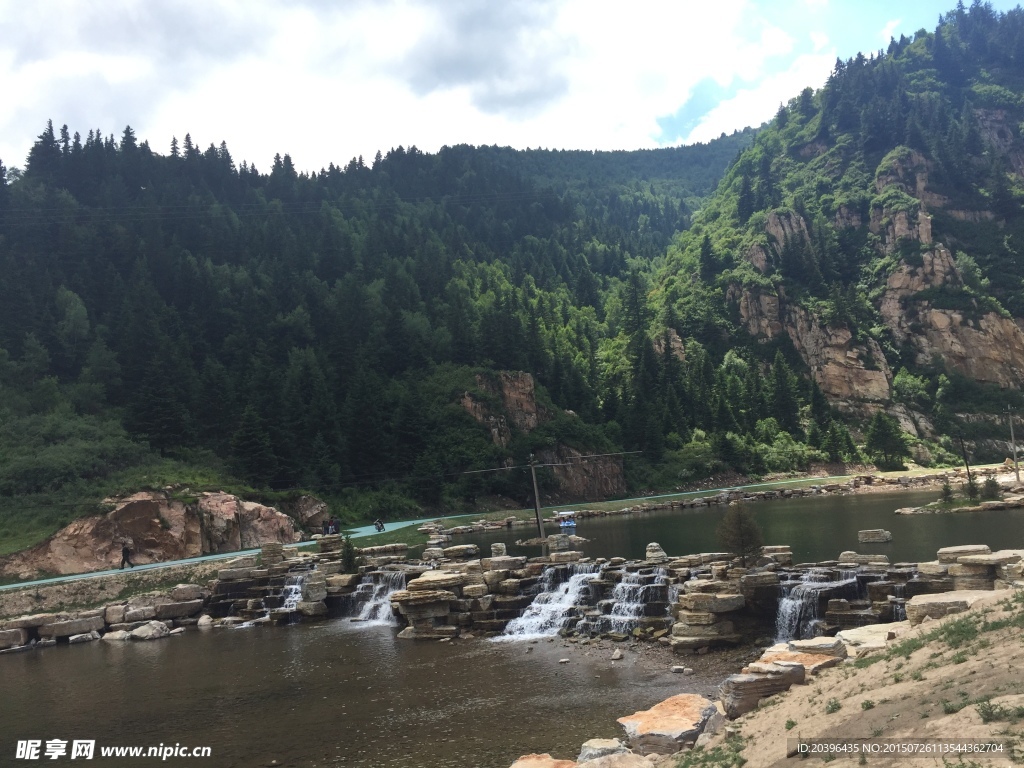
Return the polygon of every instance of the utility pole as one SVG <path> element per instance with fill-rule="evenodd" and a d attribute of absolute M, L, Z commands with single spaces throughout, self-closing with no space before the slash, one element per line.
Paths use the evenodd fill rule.
<path fill-rule="evenodd" d="M 539 492 L 535 469 L 537 464 L 535 458 L 532 453 L 530 456 L 530 468 L 533 486 L 534 498 L 534 506 L 539 538 L 544 539 L 545 537 L 541 518 Z"/>
<path fill-rule="evenodd" d="M 967 473 L 969 486 L 973 484 L 971 472 L 969 464 L 965 446 L 962 434 L 959 434 L 958 436 Z"/>
<path fill-rule="evenodd" d="M 1020 484 L 1020 477 L 1017 452 L 1014 433 L 1013 411 L 1010 405 L 1008 403 L 1007 410 L 1011 436 L 1011 441 L 1013 452 L 1014 469 L 1016 482 Z"/>

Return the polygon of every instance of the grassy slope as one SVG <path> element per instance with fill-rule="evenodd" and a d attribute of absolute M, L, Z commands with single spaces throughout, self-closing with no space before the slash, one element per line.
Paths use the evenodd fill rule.
<path fill-rule="evenodd" d="M 916 627 L 885 650 L 825 671 L 805 684 L 765 700 L 759 709 L 736 720 L 739 736 L 726 741 L 723 734 L 706 750 L 695 752 L 679 762 L 680 766 L 741 765 L 752 768 L 787 765 L 787 739 L 855 738 L 884 739 L 1000 739 L 1014 745 L 1014 763 L 1024 758 L 1024 658 L 1021 630 L 1024 626 L 1024 593 L 1007 600 L 994 597 L 969 612 Z M 1009 749 L 992 758 L 966 754 L 963 765 L 1011 764 Z M 903 758 L 883 761 L 888 765 L 938 765 L 941 761 Z M 832 760 L 836 766 L 862 764 L 855 755 Z M 956 755 L 950 755 L 947 764 L 960 764 Z"/>

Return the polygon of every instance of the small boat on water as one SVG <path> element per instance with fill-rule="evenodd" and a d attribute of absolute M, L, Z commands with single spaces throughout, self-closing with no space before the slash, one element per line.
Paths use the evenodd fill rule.
<path fill-rule="evenodd" d="M 560 529 L 569 529 L 574 530 L 577 524 L 575 516 L 575 511 L 563 511 L 561 512 L 556 512 L 555 517 Z"/>

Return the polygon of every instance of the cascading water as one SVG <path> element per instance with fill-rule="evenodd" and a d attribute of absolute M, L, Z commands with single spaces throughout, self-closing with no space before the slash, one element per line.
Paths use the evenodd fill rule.
<path fill-rule="evenodd" d="M 892 600 L 893 618 L 893 622 L 905 621 L 907 617 L 905 601 L 905 584 L 898 583 L 894 585 L 894 599 Z"/>
<path fill-rule="evenodd" d="M 596 564 L 572 564 L 567 567 L 570 576 L 567 581 L 559 582 L 558 568 L 547 567 L 542 576 L 542 591 L 521 616 L 510 621 L 503 634 L 495 640 L 518 640 L 554 636 L 564 625 L 565 621 L 573 610 L 589 593 L 588 583 L 600 569 Z"/>
<path fill-rule="evenodd" d="M 299 602 L 302 600 L 302 592 L 306 574 L 302 573 L 295 575 L 290 575 L 282 589 L 282 604 L 280 610 L 285 611 L 295 611 Z"/>
<path fill-rule="evenodd" d="M 815 636 L 816 629 L 821 621 L 821 603 L 825 592 L 829 598 L 836 597 L 856 598 L 860 595 L 856 569 L 842 569 L 837 572 L 837 578 L 833 578 L 833 570 L 812 569 L 802 575 L 799 581 L 782 583 L 783 595 L 779 602 L 776 624 L 776 641 L 782 642 L 794 639 L 807 639 Z"/>
<path fill-rule="evenodd" d="M 357 599 L 362 599 L 362 606 L 358 615 L 351 619 L 371 626 L 388 625 L 398 624 L 391 609 L 390 597 L 393 592 L 403 589 L 405 585 L 405 573 L 400 571 L 377 571 L 364 575 L 363 580 L 357 589 Z"/>
<path fill-rule="evenodd" d="M 643 594 L 650 579 L 639 573 L 626 573 L 612 591 L 611 598 L 614 602 L 609 618 L 611 631 L 619 633 L 629 633 L 643 614 L 644 609 Z"/>

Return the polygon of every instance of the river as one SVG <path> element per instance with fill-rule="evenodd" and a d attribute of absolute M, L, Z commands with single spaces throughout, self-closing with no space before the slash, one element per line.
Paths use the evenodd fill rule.
<path fill-rule="evenodd" d="M 101 746 L 210 745 L 214 756 L 204 759 L 172 758 L 166 761 L 228 768 L 256 766 L 333 766 L 506 768 L 518 755 L 536 751 L 573 759 L 585 739 L 621 735 L 615 719 L 683 691 L 713 694 L 721 678 L 742 665 L 738 656 L 672 657 L 660 647 L 644 644 L 617 663 L 610 660 L 612 646 L 568 646 L 563 640 L 491 644 L 481 639 L 444 642 L 398 641 L 393 628 L 333 620 L 296 626 L 196 631 L 151 643 L 92 643 L 0 656 L 0 764 L 13 764 L 17 739 L 93 739 Z M 797 562 L 835 558 L 843 549 L 887 553 L 892 562 L 933 559 L 938 546 L 984 542 L 994 548 L 1024 548 L 1024 512 L 1015 511 L 933 516 L 893 516 L 893 509 L 932 500 L 936 494 L 904 492 L 752 503 L 767 543 L 792 545 Z M 582 519 L 579 528 L 587 555 L 641 557 L 648 542 L 659 541 L 670 555 L 716 550 L 715 527 L 725 510 L 717 507 Z M 891 529 L 895 540 L 889 544 L 857 545 L 857 530 L 878 527 Z M 504 530 L 496 534 L 457 537 L 457 543 L 508 541 L 514 537 Z M 678 660 L 696 667 L 699 674 L 684 677 L 669 671 Z M 97 759 L 90 764 L 144 765 L 156 760 Z"/>
<path fill-rule="evenodd" d="M 835 560 L 842 551 L 887 555 L 891 563 L 935 560 L 938 548 L 964 544 L 987 544 L 993 549 L 1024 548 L 1024 509 L 969 513 L 897 516 L 892 513 L 899 507 L 919 506 L 938 498 L 938 491 L 897 491 L 889 493 L 869 493 L 838 496 L 828 495 L 747 503 L 763 531 L 765 544 L 789 544 L 793 549 L 795 563 Z M 584 518 L 579 521 L 576 533 L 589 541 L 577 547 L 588 556 L 643 558 L 647 543 L 658 542 L 669 555 L 719 551 L 716 529 L 727 508 L 719 505 L 700 508 L 658 510 L 630 515 Z M 486 553 L 491 543 L 535 537 L 535 529 L 522 527 L 509 532 L 502 531 L 453 537 L 453 544 L 478 543 Z M 858 544 L 858 530 L 882 528 L 893 533 L 893 541 L 885 544 Z M 538 554 L 540 549 L 509 546 L 509 554 Z M 556 531 L 553 526 L 548 526 L 548 533 Z"/>

